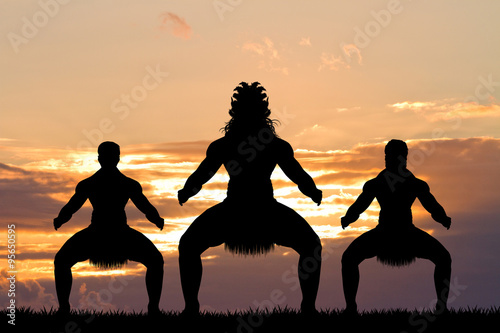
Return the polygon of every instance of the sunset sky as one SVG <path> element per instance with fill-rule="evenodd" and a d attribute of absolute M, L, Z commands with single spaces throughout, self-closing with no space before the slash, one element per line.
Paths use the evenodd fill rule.
<path fill-rule="evenodd" d="M 435 222 L 417 201 L 413 207 L 415 225 L 432 234 L 450 251 L 453 261 L 450 307 L 500 306 L 500 191 L 500 1 L 426 1 L 422 0 L 348 1 L 180 1 L 56 0 L 22 1 L 0 0 L 0 111 L 0 204 L 1 216 L 0 305 L 7 305 L 7 225 L 16 224 L 17 304 L 37 308 L 57 306 L 53 275 L 53 256 L 67 239 L 90 223 L 91 206 L 88 202 L 69 222 L 56 232 L 51 222 L 74 192 L 77 183 L 99 169 L 96 148 L 101 141 L 116 141 L 122 148 L 120 171 L 142 183 L 144 192 L 167 222 L 163 232 L 154 227 L 130 202 L 127 207 L 128 225 L 146 234 L 162 252 L 166 263 L 161 309 L 181 310 L 184 305 L 180 286 L 177 245 L 180 237 L 193 220 L 206 209 L 223 200 L 228 178 L 223 168 L 185 206 L 179 206 L 175 195 L 203 158 L 208 144 L 222 135 L 220 129 L 229 120 L 230 96 L 240 81 L 258 81 L 267 89 L 272 118 L 281 120 L 276 132 L 293 146 L 296 157 L 323 192 L 323 203 L 318 207 L 277 169 L 272 176 L 276 199 L 299 212 L 322 238 L 324 257 L 317 308 L 344 308 L 340 270 L 340 257 L 353 238 L 376 226 L 379 207 L 376 200 L 355 224 L 342 231 L 339 220 L 358 195 L 364 183 L 384 168 L 383 145 L 392 138 L 404 139 L 410 148 L 408 168 L 427 183 L 452 220 L 450 231 Z M 259 306 L 277 290 L 283 293 L 279 306 L 299 307 L 301 297 L 296 278 L 297 253 L 281 246 L 267 256 L 251 257 L 234 256 L 218 246 L 203 253 L 204 273 L 200 294 L 201 309 L 225 311 Z M 410 267 L 396 269 L 383 266 L 374 259 L 362 262 L 358 302 L 360 309 L 407 308 L 429 308 L 435 298 L 431 262 L 419 260 Z M 143 266 L 134 262 L 116 271 L 99 270 L 84 262 L 73 267 L 72 307 L 145 311 L 147 302 Z"/>

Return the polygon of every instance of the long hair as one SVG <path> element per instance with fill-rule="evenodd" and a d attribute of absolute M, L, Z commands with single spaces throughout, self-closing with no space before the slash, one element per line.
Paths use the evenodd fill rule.
<path fill-rule="evenodd" d="M 275 125 L 280 122 L 278 120 L 269 118 L 271 111 L 268 107 L 269 103 L 265 88 L 261 86 L 259 82 L 254 82 L 250 84 L 242 82 L 232 91 L 235 91 L 231 99 L 231 109 L 228 111 L 231 118 L 221 130 L 227 135 L 236 134 L 247 134 L 253 131 L 268 128 L 276 137 Z"/>

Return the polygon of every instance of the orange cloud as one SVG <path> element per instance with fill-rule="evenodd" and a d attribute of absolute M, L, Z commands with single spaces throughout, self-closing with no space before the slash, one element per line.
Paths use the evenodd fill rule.
<path fill-rule="evenodd" d="M 444 99 L 446 100 L 441 100 L 422 102 L 412 102 L 406 101 L 392 104 L 387 106 L 394 108 L 394 112 L 411 111 L 419 115 L 432 122 L 461 118 L 465 119 L 470 118 L 500 117 L 500 105 L 493 103 L 486 105 L 478 104 L 474 102 L 458 102 L 454 99 Z"/>
<path fill-rule="evenodd" d="M 187 24 L 186 20 L 173 13 L 168 12 L 164 12 L 159 16 L 161 23 L 159 29 L 163 31 L 168 31 L 174 36 L 183 39 L 190 39 L 192 35 L 192 31 L 191 27 Z"/>
<path fill-rule="evenodd" d="M 41 285 L 36 279 L 29 279 L 21 280 L 17 279 L 15 291 L 16 297 L 16 306 L 29 306 L 35 309 L 44 307 L 48 308 L 57 306 L 55 294 L 46 291 L 46 288 Z M 2 269 L 0 272 L 0 292 L 3 295 L 7 295 L 9 290 L 9 283 L 7 279 L 9 276 L 6 269 Z M 7 306 L 7 302 L 2 299 L 1 306 Z"/>
<path fill-rule="evenodd" d="M 358 47 L 354 44 L 346 44 L 342 46 L 343 55 L 335 55 L 331 53 L 322 52 L 320 59 L 321 63 L 318 69 L 320 71 L 326 68 L 327 69 L 337 71 L 343 68 L 350 69 L 351 67 L 350 65 L 352 56 L 354 55 L 359 65 L 363 65 L 363 59 L 360 51 Z"/>
<path fill-rule="evenodd" d="M 81 155 L 56 151 L 51 156 L 49 148 L 44 153 L 36 156 L 37 160 L 19 165 L 0 164 L 0 206 L 4 219 L 16 224 L 22 232 L 23 243 L 19 250 L 19 270 L 23 272 L 20 288 L 25 295 L 19 298 L 20 303 L 37 307 L 54 305 L 53 274 L 53 258 L 60 246 L 74 233 L 89 224 L 91 208 L 88 204 L 57 232 L 52 229 L 51 220 L 72 194 L 77 182 L 88 175 L 89 165 L 80 161 L 91 157 L 86 153 Z M 432 192 L 455 222 L 449 232 L 437 225 L 417 201 L 414 206 L 414 221 L 417 226 L 434 233 L 440 241 L 446 234 L 449 243 L 463 242 L 464 237 L 473 242 L 471 234 L 482 239 L 495 230 L 499 196 L 497 187 L 500 182 L 499 168 L 500 138 L 469 138 L 465 139 L 407 140 L 410 151 L 408 160 L 410 168 L 416 176 L 428 181 Z M 146 195 L 166 219 L 166 227 L 161 233 L 131 204 L 126 207 L 129 224 L 149 237 L 164 255 L 166 262 L 176 262 L 178 240 L 189 225 L 200 214 L 223 198 L 227 181 L 222 170 L 193 198 L 182 207 L 177 204 L 176 191 L 204 157 L 208 141 L 196 142 L 132 145 L 122 147 L 122 161 L 119 165 L 123 173 L 141 181 Z M 340 218 L 360 193 L 363 184 L 378 173 L 383 165 L 385 142 L 375 144 L 359 145 L 347 150 L 318 151 L 297 149 L 295 155 L 299 162 L 314 178 L 319 188 L 323 190 L 323 203 L 318 207 L 299 192 L 296 185 L 289 181 L 279 168 L 273 174 L 273 183 L 277 200 L 289 206 L 307 219 L 324 243 L 334 242 L 336 247 L 345 247 L 352 237 L 374 227 L 378 220 L 379 206 L 375 200 L 354 225 L 343 231 L 340 226 Z M 120 271 L 100 271 L 83 262 L 73 268 L 75 279 L 74 301 L 76 306 L 84 304 L 95 295 L 95 291 L 103 288 L 102 284 L 90 285 L 91 278 L 103 281 L 115 275 L 142 277 L 145 269 L 142 265 L 131 263 Z M 205 258 L 211 258 L 209 267 L 217 267 L 218 272 L 226 268 L 228 259 L 220 248 L 206 252 Z M 123 307 L 118 298 L 107 304 L 101 304 L 104 308 Z M 29 148 L 17 147 L 19 155 L 29 155 Z M 178 274 L 175 268 L 168 266 L 172 275 Z M 144 283 L 142 278 L 136 280 Z"/>
<path fill-rule="evenodd" d="M 277 64 L 280 60 L 280 55 L 272 40 L 268 37 L 263 37 L 261 42 L 245 42 L 241 47 L 242 50 L 252 53 L 263 59 L 259 63 L 259 68 L 263 69 L 270 72 L 276 71 L 286 75 L 290 74 L 289 73 L 288 67 L 282 66 Z"/>
<path fill-rule="evenodd" d="M 321 63 L 318 69 L 320 71 L 326 68 L 327 69 L 337 71 L 342 68 L 349 68 L 349 66 L 344 60 L 341 56 L 335 56 L 334 54 L 330 54 L 324 51 L 321 55 L 320 59 Z"/>
<path fill-rule="evenodd" d="M 307 46 L 310 47 L 312 45 L 310 39 L 310 37 L 302 37 L 299 42 L 299 45 L 303 46 Z"/>
<path fill-rule="evenodd" d="M 177 192 L 204 157 L 208 141 L 189 143 L 170 143 L 150 145 L 131 145 L 122 148 L 122 161 L 119 166 L 123 173 L 138 180 L 141 184 L 146 195 L 158 208 L 163 216 L 169 220 L 193 218 L 215 203 L 224 199 L 228 179 L 223 168 L 203 188 L 199 195 L 191 200 L 183 207 L 179 206 L 177 200 Z M 9 221 L 22 222 L 26 228 L 40 228 L 42 220 L 46 224 L 42 228 L 49 228 L 52 219 L 71 196 L 77 183 L 92 173 L 86 163 L 77 163 L 78 156 L 61 156 L 54 160 L 47 151 L 46 160 L 50 160 L 54 168 L 48 169 L 46 161 L 31 162 L 21 166 L 0 164 L 0 175 L 2 212 Z M 340 191 L 357 195 L 365 181 L 375 176 L 383 167 L 383 153 L 384 143 L 377 144 L 359 145 L 349 150 L 327 151 L 296 150 L 295 156 L 306 170 L 311 174 L 320 188 L 324 189 L 324 197 L 332 198 L 316 209 L 321 216 L 328 216 L 342 204 L 343 210 L 347 205 Z M 490 138 L 477 138 L 473 139 L 409 140 L 409 167 L 416 172 L 417 176 L 430 180 L 432 186 L 437 179 L 439 184 L 448 179 L 453 179 L 457 173 L 450 172 L 449 168 L 456 170 L 470 161 L 482 164 L 483 175 L 488 166 L 495 167 L 495 162 L 487 160 L 499 155 L 499 140 Z M 311 204 L 286 177 L 278 167 L 273 176 L 273 183 L 276 197 L 287 200 L 306 215 L 310 215 Z M 91 207 L 87 204 L 75 216 L 71 226 L 77 228 L 88 225 Z M 130 224 L 146 221 L 141 213 L 131 206 L 128 211 Z M 479 174 L 461 176 L 461 182 L 474 185 Z M 448 192 L 450 197 L 456 197 L 453 191 Z M 96 162 L 93 167 L 94 171 L 99 168 Z M 485 193 L 487 186 L 478 192 Z M 83 173 L 76 166 L 81 165 Z"/>

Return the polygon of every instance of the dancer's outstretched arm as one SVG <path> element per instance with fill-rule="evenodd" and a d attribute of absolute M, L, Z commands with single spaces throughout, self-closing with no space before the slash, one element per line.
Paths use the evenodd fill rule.
<path fill-rule="evenodd" d="M 75 189 L 75 193 L 64 207 L 60 210 L 58 217 L 55 218 L 53 222 L 55 230 L 61 227 L 62 225 L 70 220 L 73 214 L 77 212 L 84 204 L 88 197 L 87 193 L 84 189 L 85 186 L 80 182 Z"/>
<path fill-rule="evenodd" d="M 437 201 L 433 195 L 431 194 L 430 189 L 427 183 L 423 182 L 422 189 L 418 195 L 419 200 L 424 208 L 430 213 L 433 219 L 437 222 L 441 224 L 446 228 L 449 229 L 451 225 L 451 218 L 447 216 L 447 215 L 444 209 Z"/>
<path fill-rule="evenodd" d="M 366 182 L 363 188 L 363 191 L 352 205 L 348 209 L 345 216 L 341 218 L 341 223 L 343 230 L 350 224 L 354 222 L 358 219 L 360 214 L 362 213 L 368 208 L 375 197 L 370 189 L 371 186 L 369 182 Z"/>
<path fill-rule="evenodd" d="M 295 159 L 293 150 L 290 144 L 285 143 L 286 146 L 282 149 L 278 164 L 288 178 L 296 184 L 297 184 L 300 191 L 305 195 L 309 197 L 319 206 L 321 202 L 322 198 L 322 191 L 317 188 L 312 178 L 302 167 L 299 162 Z"/>
<path fill-rule="evenodd" d="M 197 169 L 187 180 L 184 186 L 184 188 L 178 191 L 178 199 L 181 206 L 191 197 L 197 194 L 201 189 L 203 185 L 211 179 L 222 165 L 222 159 L 220 158 L 219 149 L 215 141 L 207 149 L 206 157 L 201 163 Z"/>
<path fill-rule="evenodd" d="M 161 230 L 163 229 L 164 225 L 164 220 L 159 214 L 157 210 L 149 201 L 143 193 L 141 185 L 137 181 L 133 186 L 132 193 L 130 197 L 135 206 L 143 213 L 144 213 L 147 219 L 154 224 Z"/>

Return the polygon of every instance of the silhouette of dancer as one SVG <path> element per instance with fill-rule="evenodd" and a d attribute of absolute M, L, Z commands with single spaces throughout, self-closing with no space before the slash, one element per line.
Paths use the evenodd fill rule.
<path fill-rule="evenodd" d="M 380 205 L 379 223 L 377 227 L 361 235 L 351 243 L 342 256 L 342 272 L 343 286 L 346 303 L 346 313 L 357 313 L 357 305 L 355 300 L 359 282 L 359 271 L 358 266 L 363 260 L 377 256 L 378 260 L 385 264 L 396 266 L 410 265 L 417 257 L 427 259 L 435 263 L 434 280 L 437 297 L 436 311 L 447 311 L 448 290 L 451 271 L 451 256 L 441 243 L 427 233 L 413 225 L 411 207 L 417 197 L 425 209 L 430 212 L 433 219 L 449 229 L 451 220 L 431 193 L 427 183 L 415 177 L 407 168 L 407 161 L 408 149 L 406 143 L 400 140 L 392 140 L 385 146 L 385 159 L 386 167 L 377 177 L 366 182 L 360 195 L 348 210 L 345 216 L 341 218 L 341 224 L 343 228 L 356 221 L 361 213 L 365 211 L 375 197 Z"/>
<path fill-rule="evenodd" d="M 72 215 L 80 209 L 88 198 L 93 208 L 91 223 L 88 227 L 76 233 L 63 245 L 56 255 L 54 261 L 56 290 L 61 313 L 68 313 L 70 309 L 69 299 L 72 283 L 71 267 L 78 262 L 90 259 L 90 263 L 99 267 L 106 268 L 120 267 L 129 260 L 140 262 L 146 266 L 146 285 L 149 298 L 148 310 L 149 314 L 159 313 L 159 302 L 162 288 L 163 276 L 163 257 L 151 241 L 141 233 L 128 226 L 125 211 L 125 206 L 130 198 L 139 210 L 145 214 L 146 218 L 162 230 L 165 222 L 156 209 L 143 194 L 141 185 L 136 181 L 123 175 L 117 167 L 120 157 L 120 146 L 113 142 L 102 142 L 98 148 L 98 158 L 101 168 L 92 176 L 82 181 L 77 185 L 75 193 L 54 220 L 55 231 L 71 219 Z"/>
<path fill-rule="evenodd" d="M 304 312 L 315 312 L 315 301 L 319 283 L 321 260 L 321 244 L 319 238 L 307 222 L 293 210 L 275 200 L 270 177 L 277 164 L 289 178 L 298 185 L 300 191 L 319 205 L 323 194 L 316 186 L 313 180 L 303 169 L 295 158 L 293 150 L 289 143 L 279 138 L 275 132 L 275 122 L 269 118 L 268 99 L 264 88 L 257 82 L 250 84 L 241 81 L 232 98 L 229 113 L 232 117 L 223 129 L 225 135 L 209 145 L 206 156 L 197 169 L 187 180 L 183 189 L 178 192 L 178 198 L 181 205 L 198 193 L 204 184 L 224 165 L 230 177 L 225 201 L 206 210 L 192 223 L 180 239 L 179 248 L 179 260 L 181 281 L 185 302 L 184 314 L 197 314 L 199 310 L 198 294 L 202 276 L 201 254 L 209 248 L 225 243 L 225 248 L 233 253 L 253 255 L 270 251 L 276 244 L 292 248 L 299 253 L 299 277 L 303 298 L 300 309 Z"/>

